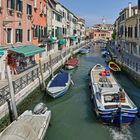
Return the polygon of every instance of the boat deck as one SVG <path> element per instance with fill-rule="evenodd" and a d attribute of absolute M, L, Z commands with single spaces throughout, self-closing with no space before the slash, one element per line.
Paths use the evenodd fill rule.
<path fill-rule="evenodd" d="M 92 78 L 94 83 L 97 84 L 104 82 L 108 82 L 113 85 L 116 85 L 117 84 L 115 79 L 113 77 L 111 73 L 110 76 L 101 76 L 99 73 L 104 71 L 92 71 Z"/>

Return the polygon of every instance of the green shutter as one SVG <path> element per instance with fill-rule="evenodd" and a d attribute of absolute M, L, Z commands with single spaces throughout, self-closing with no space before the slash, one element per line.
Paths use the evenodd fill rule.
<path fill-rule="evenodd" d="M 14 9 L 15 7 L 15 0 L 11 0 L 11 9 Z"/>
<path fill-rule="evenodd" d="M 44 37 L 48 36 L 47 35 L 47 27 L 44 27 Z"/>

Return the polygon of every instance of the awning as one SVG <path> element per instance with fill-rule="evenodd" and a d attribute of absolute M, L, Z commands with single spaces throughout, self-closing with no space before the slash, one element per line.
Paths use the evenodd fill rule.
<path fill-rule="evenodd" d="M 26 57 L 35 55 L 36 54 L 44 52 L 46 50 L 44 48 L 40 48 L 35 46 L 36 45 L 29 45 L 27 46 L 23 46 L 15 48 L 10 48 L 9 51 L 15 52 L 21 54 L 22 54 Z"/>
<path fill-rule="evenodd" d="M 71 37 L 72 42 L 73 41 L 77 41 L 76 37 Z"/>
<path fill-rule="evenodd" d="M 4 49 L 2 48 L 0 48 L 0 57 L 4 55 Z"/>
<path fill-rule="evenodd" d="M 48 38 L 48 42 L 55 42 L 55 39 L 53 37 L 49 37 L 51 38 Z"/>
<path fill-rule="evenodd" d="M 66 44 L 66 40 L 64 39 L 60 40 L 59 40 L 58 44 L 61 45 L 62 45 Z"/>

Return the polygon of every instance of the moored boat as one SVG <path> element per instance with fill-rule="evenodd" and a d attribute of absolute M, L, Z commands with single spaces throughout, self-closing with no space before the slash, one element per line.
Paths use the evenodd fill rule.
<path fill-rule="evenodd" d="M 72 58 L 65 63 L 65 68 L 68 69 L 73 69 L 78 66 L 78 62 L 77 58 Z"/>
<path fill-rule="evenodd" d="M 48 84 L 46 89 L 48 94 L 52 97 L 55 98 L 57 98 L 63 96 L 67 91 L 70 86 L 71 82 L 71 78 L 70 74 L 64 71 L 61 71 L 53 77 Z"/>
<path fill-rule="evenodd" d="M 120 86 L 115 79 L 111 73 L 106 73 L 106 71 L 104 67 L 102 65 L 98 64 L 92 68 L 90 76 L 91 76 L 91 91 L 92 89 L 91 97 L 92 101 L 93 99 L 94 107 L 95 111 L 98 118 L 102 123 L 112 125 L 120 126 L 122 125 L 134 123 L 135 119 L 137 116 L 138 110 L 136 106 L 128 96 L 126 92 L 124 90 L 122 91 Z M 121 95 L 123 92 L 123 96 Z"/>
<path fill-rule="evenodd" d="M 0 133 L 0 140 L 43 140 L 46 132 L 48 128 L 50 122 L 51 116 L 51 111 L 46 109 L 47 108 L 43 108 L 36 114 L 30 110 L 26 110 L 23 114 L 19 116 L 17 120 L 13 122 L 4 130 Z M 43 112 L 40 112 L 41 111 Z"/>
<path fill-rule="evenodd" d="M 112 61 L 110 61 L 108 65 L 111 70 L 115 72 L 120 72 L 121 70 L 120 66 L 114 62 Z"/>
<path fill-rule="evenodd" d="M 86 48 L 82 48 L 78 51 L 82 54 L 85 54 L 89 53 L 90 50 Z"/>

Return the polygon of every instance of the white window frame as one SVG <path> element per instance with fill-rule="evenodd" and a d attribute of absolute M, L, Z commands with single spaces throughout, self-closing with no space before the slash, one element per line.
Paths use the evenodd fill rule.
<path fill-rule="evenodd" d="M 0 0 L 0 7 L 2 7 L 2 0 Z"/>
<path fill-rule="evenodd" d="M 34 0 L 34 8 L 37 8 L 37 0 Z"/>
<path fill-rule="evenodd" d="M 44 12 L 43 11 L 43 5 L 42 0 L 40 2 L 40 13 Z"/>
<path fill-rule="evenodd" d="M 6 31 L 6 35 L 8 38 L 8 31 L 7 33 L 8 29 L 11 29 L 11 42 L 9 43 L 8 42 L 6 37 L 6 42 L 7 44 L 13 44 L 13 29 L 11 28 L 7 28 Z"/>

